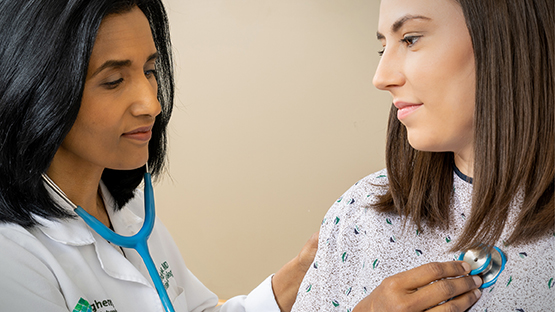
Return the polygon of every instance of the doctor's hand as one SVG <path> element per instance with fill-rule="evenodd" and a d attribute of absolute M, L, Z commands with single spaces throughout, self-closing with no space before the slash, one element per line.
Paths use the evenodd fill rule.
<path fill-rule="evenodd" d="M 288 312 L 291 310 L 296 298 L 299 287 L 307 271 L 313 262 L 315 257 L 318 245 L 318 240 L 319 232 L 315 232 L 306 243 L 298 255 L 286 264 L 278 271 L 274 274 L 272 281 L 272 286 L 276 300 L 281 311 Z"/>
<path fill-rule="evenodd" d="M 413 269 L 402 272 L 384 279 L 380 285 L 354 308 L 352 312 L 395 311 L 431 311 L 435 312 L 446 311 L 465 311 L 469 308 L 480 298 L 481 293 L 478 287 L 483 283 L 480 277 L 467 275 L 470 271 L 470 266 L 466 263 L 458 261 L 445 262 L 429 263 Z"/>

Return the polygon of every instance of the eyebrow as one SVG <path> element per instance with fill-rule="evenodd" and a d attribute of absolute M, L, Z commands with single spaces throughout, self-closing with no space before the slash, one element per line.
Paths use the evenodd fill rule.
<path fill-rule="evenodd" d="M 419 15 L 412 15 L 408 14 L 400 18 L 392 24 L 391 29 L 393 33 L 394 33 L 398 32 L 403 25 L 408 21 L 418 19 L 427 20 L 431 20 L 431 18 Z M 377 36 L 378 40 L 385 39 L 385 36 L 379 32 L 377 32 Z"/>
<path fill-rule="evenodd" d="M 91 78 L 95 76 L 104 70 L 108 68 L 114 68 L 114 69 L 131 66 L 132 62 L 131 60 L 108 60 L 95 70 L 95 71 L 91 76 Z M 156 60 L 158 56 L 158 52 L 156 52 L 148 56 L 146 62 L 149 62 L 153 60 Z"/>

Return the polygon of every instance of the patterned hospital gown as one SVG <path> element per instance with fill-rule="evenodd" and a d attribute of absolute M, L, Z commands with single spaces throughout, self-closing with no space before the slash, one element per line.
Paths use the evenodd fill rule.
<path fill-rule="evenodd" d="M 376 199 L 377 194 L 384 192 L 384 188 L 376 185 L 387 185 L 387 172 L 382 170 L 359 181 L 337 200 L 325 216 L 321 226 L 318 251 L 313 264 L 302 282 L 293 311 L 298 312 L 320 311 L 349 312 L 388 276 L 431 262 L 455 260 L 459 256 L 448 250 L 460 234 L 470 213 L 472 184 L 464 180 L 464 175 L 454 172 L 454 188 L 450 228 L 446 230 L 430 229 L 424 224 L 421 233 L 410 223 L 403 229 L 403 220 L 395 214 L 380 213 L 369 207 Z M 468 311 L 527 311 L 555 311 L 555 234 L 553 229 L 533 243 L 507 246 L 504 242 L 508 237 L 522 200 L 518 195 L 511 207 L 508 225 L 496 245 L 505 253 L 507 260 L 506 268 L 500 275 L 495 285 L 483 290 L 481 299 Z"/>

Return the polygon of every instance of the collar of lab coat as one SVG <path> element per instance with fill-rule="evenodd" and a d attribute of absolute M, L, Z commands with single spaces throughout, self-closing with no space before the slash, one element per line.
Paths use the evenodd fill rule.
<path fill-rule="evenodd" d="M 59 206 L 67 210 L 74 218 L 59 220 L 48 220 L 44 218 L 36 216 L 35 217 L 42 226 L 40 228 L 42 232 L 52 240 L 65 244 L 75 246 L 81 246 L 95 243 L 96 241 L 92 232 L 88 225 L 73 211 L 72 207 L 53 191 L 49 188 L 47 188 L 51 196 Z M 118 211 L 114 211 L 115 204 L 113 199 L 105 185 L 101 182 L 100 184 L 102 196 L 110 218 L 113 227 L 117 233 L 126 236 L 131 236 L 139 231 L 143 222 L 143 217 L 139 216 L 129 209 L 127 205 Z"/>
<path fill-rule="evenodd" d="M 127 260 L 118 253 L 115 248 L 106 244 L 98 244 L 97 241 L 102 239 L 97 233 L 93 233 L 92 229 L 74 212 L 72 207 L 53 191 L 49 190 L 51 196 L 58 204 L 76 218 L 51 221 L 40 217 L 36 219 L 43 225 L 39 227 L 42 232 L 51 239 L 60 243 L 73 246 L 81 246 L 94 244 L 98 259 L 100 261 L 102 269 L 109 275 L 115 278 L 136 282 L 149 286 L 152 284 L 137 269 L 144 267 L 141 257 L 135 252 L 126 251 Z M 121 209 L 116 212 L 114 209 L 115 205 L 112 197 L 105 185 L 101 182 L 100 184 L 102 196 L 110 218 L 113 227 L 118 234 L 126 236 L 131 236 L 138 232 L 142 226 L 143 222 L 143 216 L 136 215 L 133 210 L 144 215 L 142 192 L 137 190 L 130 202 Z"/>

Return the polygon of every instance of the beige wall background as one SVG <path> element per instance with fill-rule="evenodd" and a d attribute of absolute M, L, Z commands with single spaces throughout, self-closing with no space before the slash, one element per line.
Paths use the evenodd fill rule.
<path fill-rule="evenodd" d="M 176 63 L 176 106 L 169 129 L 170 147 L 168 174 L 158 181 L 155 190 L 158 214 L 173 236 L 189 268 L 201 281 L 221 298 L 226 299 L 239 294 L 246 294 L 298 253 L 311 234 L 317 230 L 329 206 L 360 178 L 384 167 L 385 130 L 390 96 L 373 88 L 372 78 L 379 59 L 377 52 L 381 47 L 375 38 L 379 0 L 165 0 L 169 16 Z"/>

